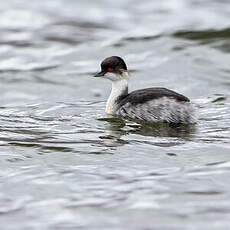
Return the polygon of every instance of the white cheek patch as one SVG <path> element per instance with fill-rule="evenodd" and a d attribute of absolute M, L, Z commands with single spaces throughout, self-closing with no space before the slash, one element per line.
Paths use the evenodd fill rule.
<path fill-rule="evenodd" d="M 112 72 L 107 72 L 103 77 L 112 81 L 116 81 L 120 79 L 120 76 L 119 75 Z"/>

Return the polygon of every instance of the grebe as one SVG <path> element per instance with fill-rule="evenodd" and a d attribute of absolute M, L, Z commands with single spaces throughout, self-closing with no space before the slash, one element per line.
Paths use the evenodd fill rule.
<path fill-rule="evenodd" d="M 103 60 L 101 64 L 101 71 L 94 76 L 97 77 L 102 77 L 108 79 L 112 81 L 112 88 L 111 93 L 107 101 L 106 106 L 106 113 L 109 114 L 118 115 L 131 118 L 149 122 L 157 122 L 180 123 L 196 123 L 196 111 L 195 107 L 191 104 L 188 98 L 171 90 L 164 88 L 159 88 L 157 87 L 138 90 L 128 93 L 128 78 L 129 76 L 126 64 L 122 58 L 117 56 L 112 56 Z"/>

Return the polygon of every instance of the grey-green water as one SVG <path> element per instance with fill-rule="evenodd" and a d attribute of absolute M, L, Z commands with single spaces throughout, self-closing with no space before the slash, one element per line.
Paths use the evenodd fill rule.
<path fill-rule="evenodd" d="M 0 222 L 2 230 L 41 230 L 100 229 L 145 230 L 149 229 L 170 230 L 190 229 L 195 230 L 230 229 L 230 102 L 229 98 L 230 80 L 230 1 L 210 0 L 166 0 L 162 1 L 110 0 L 79 1 L 50 0 L 46 1 L 8 0 L 0 3 L 0 166 Z M 200 109 L 200 118 L 197 125 L 176 127 L 165 125 L 145 125 L 106 116 L 104 112 L 105 101 L 110 91 L 110 82 L 91 78 L 93 74 L 98 71 L 101 60 L 109 55 L 120 55 L 126 60 L 131 73 L 130 90 L 154 86 L 163 86 L 187 95 Z"/>

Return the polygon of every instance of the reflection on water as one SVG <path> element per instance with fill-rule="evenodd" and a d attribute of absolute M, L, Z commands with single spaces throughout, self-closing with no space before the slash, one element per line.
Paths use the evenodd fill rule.
<path fill-rule="evenodd" d="M 100 136 L 101 139 L 106 140 L 105 144 L 113 146 L 122 145 L 128 143 L 126 141 L 122 141 L 122 136 L 131 135 L 133 134 L 138 135 L 154 137 L 171 137 L 167 143 L 161 143 L 157 141 L 155 144 L 157 146 L 163 146 L 167 147 L 182 144 L 181 141 L 178 141 L 178 138 L 185 141 L 193 137 L 190 135 L 195 133 L 196 127 L 195 125 L 170 124 L 164 123 L 158 123 L 154 124 L 136 121 L 137 123 L 119 118 L 112 117 L 110 118 L 101 118 L 97 120 L 101 121 L 105 121 L 109 124 L 105 126 L 105 130 L 106 136 Z M 154 142 L 150 143 L 154 145 Z"/>
<path fill-rule="evenodd" d="M 0 8 L 0 152 L 0 221 L 2 228 L 12 230 L 39 229 L 136 229 L 193 229 L 229 229 L 230 186 L 228 181 L 230 169 L 229 156 L 230 144 L 229 59 L 229 32 L 230 24 L 229 17 L 230 9 L 228 1 L 211 0 L 207 1 L 196 0 L 179 1 L 175 0 L 155 1 L 120 0 L 116 1 L 100 0 L 90 1 L 59 0 L 39 1 L 19 0 L 1 1 Z M 166 124 L 149 124 L 106 116 L 104 112 L 105 102 L 110 90 L 109 83 L 92 78 L 93 73 L 97 72 L 100 61 L 109 55 L 118 55 L 124 57 L 130 70 L 130 90 L 154 86 L 167 87 L 187 96 L 200 107 L 200 120 L 195 126 L 174 126 Z"/>

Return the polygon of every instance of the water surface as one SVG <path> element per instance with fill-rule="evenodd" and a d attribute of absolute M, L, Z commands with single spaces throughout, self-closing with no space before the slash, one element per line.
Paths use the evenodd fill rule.
<path fill-rule="evenodd" d="M 3 229 L 27 230 L 32 229 L 44 230 L 59 229 L 138 229 L 171 229 L 180 230 L 229 229 L 230 211 L 230 119 L 229 78 L 230 42 L 230 6 L 228 1 L 211 0 L 207 1 L 189 0 L 144 1 L 128 0 L 110 1 L 106 0 L 78 1 L 51 0 L 47 1 L 9 0 L 0 4 L 0 133 L 0 222 Z M 124 57 L 130 70 L 130 90 L 147 87 L 158 86 L 170 88 L 188 96 L 199 107 L 200 117 L 197 125 L 189 126 L 148 125 L 106 116 L 104 110 L 105 102 L 110 90 L 109 82 L 92 78 L 93 74 L 98 71 L 101 60 L 109 55 L 118 55 Z"/>

